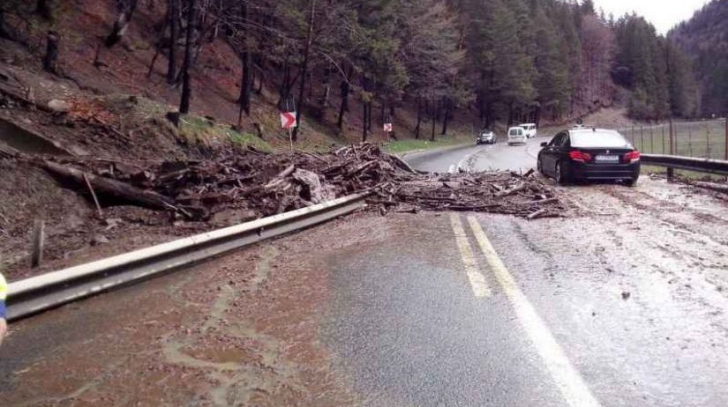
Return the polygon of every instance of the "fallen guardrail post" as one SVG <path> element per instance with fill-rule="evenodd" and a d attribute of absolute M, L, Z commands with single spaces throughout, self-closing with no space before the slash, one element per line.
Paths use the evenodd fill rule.
<path fill-rule="evenodd" d="M 234 226 L 189 237 L 120 255 L 10 283 L 8 298 L 8 319 L 12 321 L 25 317 L 77 300 L 104 292 L 116 287 L 127 285 L 157 276 L 224 255 L 248 245 L 313 226 L 352 212 L 365 206 L 365 200 L 368 194 L 356 194 L 305 208 Z"/>

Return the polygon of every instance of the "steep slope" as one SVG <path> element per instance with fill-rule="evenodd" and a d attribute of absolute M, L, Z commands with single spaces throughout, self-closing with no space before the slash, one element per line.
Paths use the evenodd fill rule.
<path fill-rule="evenodd" d="M 713 0 L 697 13 L 688 21 L 681 24 L 669 34 L 670 38 L 679 44 L 679 46 L 693 58 L 702 93 L 702 111 L 705 116 L 712 116 L 713 114 L 724 117 L 728 114 L 728 2 L 724 0 Z"/>

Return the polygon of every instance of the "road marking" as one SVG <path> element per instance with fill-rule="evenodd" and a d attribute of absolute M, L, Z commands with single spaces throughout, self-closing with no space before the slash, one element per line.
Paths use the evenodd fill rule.
<path fill-rule="evenodd" d="M 475 237 L 493 272 L 515 310 L 521 324 L 546 365 L 562 394 L 571 407 L 600 407 L 600 405 L 579 373 L 570 362 L 550 331 L 533 306 L 520 289 L 512 276 L 500 258 L 475 217 L 469 215 L 468 220 Z"/>
<path fill-rule="evenodd" d="M 484 275 L 478 269 L 477 262 L 463 226 L 462 222 L 457 214 L 451 214 L 451 222 L 457 245 L 459 249 L 465 266 L 465 270 L 474 294 L 478 298 L 486 298 L 490 296 L 491 292 Z"/>

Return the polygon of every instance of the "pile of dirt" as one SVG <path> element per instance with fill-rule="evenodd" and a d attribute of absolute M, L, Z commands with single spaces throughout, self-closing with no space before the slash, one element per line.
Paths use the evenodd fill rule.
<path fill-rule="evenodd" d="M 530 172 L 524 175 L 506 172 L 441 175 L 419 173 L 399 158 L 389 154 L 372 144 L 361 144 L 337 149 L 327 154 L 315 154 L 299 152 L 272 154 L 251 148 L 232 150 L 213 160 L 168 161 L 146 166 L 124 164 L 119 162 L 70 158 L 53 158 L 33 161 L 64 183 L 96 194 L 102 206 L 133 205 L 172 212 L 180 219 L 194 221 L 209 221 L 219 213 L 233 211 L 245 214 L 246 219 L 268 216 L 309 206 L 339 197 L 362 192 L 372 193 L 371 203 L 382 212 L 431 210 L 442 211 L 478 211 L 532 217 L 561 216 L 565 208 L 553 189 Z"/>
<path fill-rule="evenodd" d="M 4 270 L 5 266 L 21 260 L 29 255 L 34 220 L 41 219 L 46 222 L 46 233 L 50 238 L 68 229 L 72 229 L 84 224 L 90 209 L 85 200 L 74 192 L 58 187 L 57 183 L 46 172 L 30 164 L 0 158 L 0 190 L 3 194 L 0 200 L 0 270 Z"/>

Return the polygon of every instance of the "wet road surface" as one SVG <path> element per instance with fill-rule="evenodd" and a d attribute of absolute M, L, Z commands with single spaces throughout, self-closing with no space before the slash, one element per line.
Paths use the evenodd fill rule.
<path fill-rule="evenodd" d="M 494 145 L 479 145 L 465 146 L 433 152 L 426 152 L 404 157 L 407 161 L 417 169 L 424 171 L 443 173 L 455 173 L 459 171 L 477 171 L 500 170 L 525 171 L 536 167 L 536 159 L 542 142 L 549 141 L 548 133 L 544 133 L 544 135 L 527 141 L 526 145 L 517 145 L 509 146 L 504 140 Z"/>
<path fill-rule="evenodd" d="M 728 213 L 725 201 L 697 190 L 644 177 L 635 189 L 610 184 L 557 189 L 579 212 L 573 217 L 533 221 L 483 214 L 394 214 L 386 217 L 365 213 L 250 248 L 222 260 L 67 306 L 17 324 L 0 353 L 0 406 L 124 405 L 305 406 L 728 406 Z M 441 153 L 432 165 L 446 170 L 463 160 L 468 169 L 488 168 L 495 160 L 507 160 L 513 171 L 536 163 L 528 151 L 539 139 L 525 147 L 483 146 Z"/>

